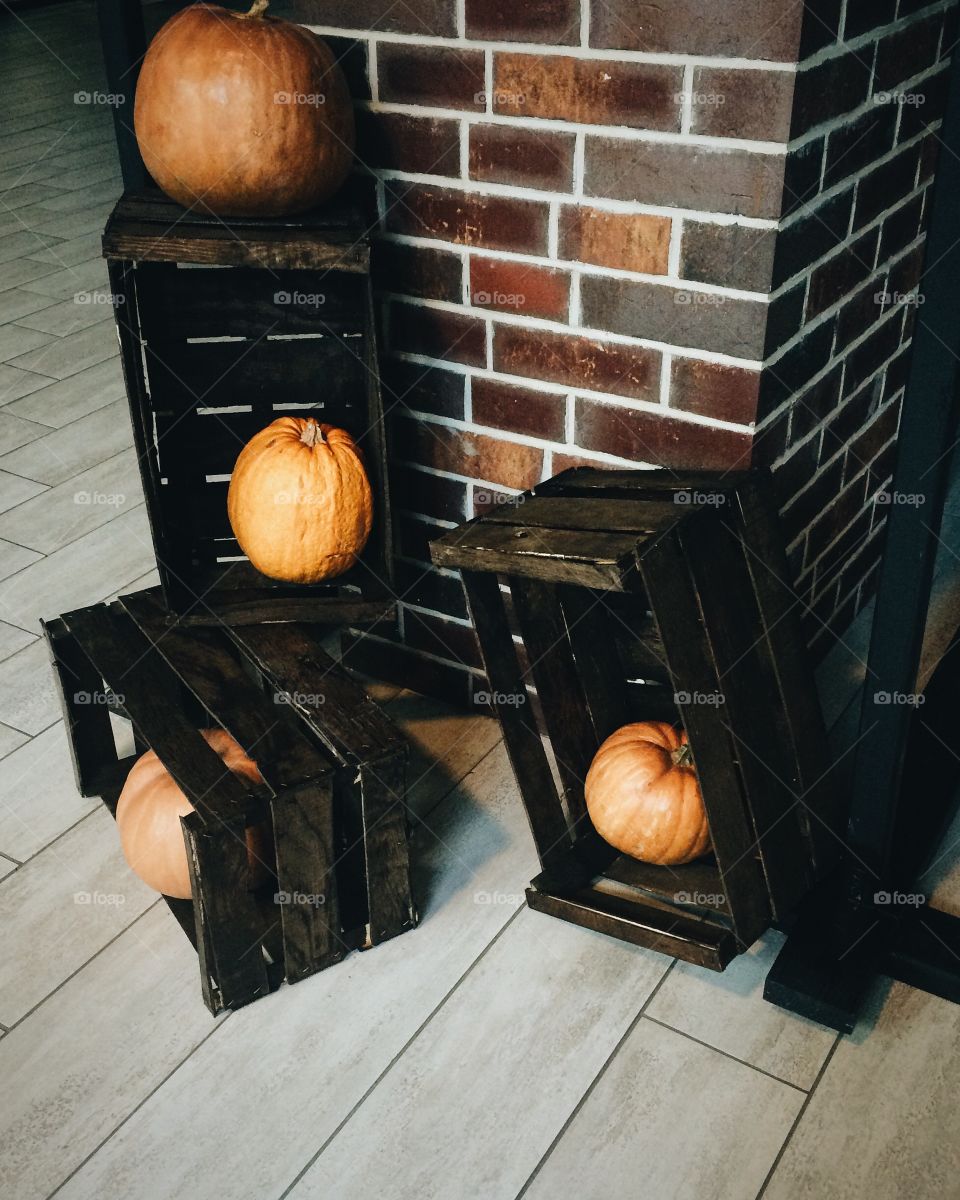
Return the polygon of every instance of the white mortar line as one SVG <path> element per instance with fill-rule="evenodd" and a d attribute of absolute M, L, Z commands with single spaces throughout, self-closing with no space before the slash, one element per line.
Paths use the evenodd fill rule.
<path fill-rule="evenodd" d="M 673 358 L 671 352 L 665 352 L 662 357 L 660 385 L 660 404 L 664 409 L 669 407 L 670 388 Z"/>
<path fill-rule="evenodd" d="M 638 349 L 648 349 L 673 352 L 682 357 L 689 357 L 702 361 L 742 367 L 748 370 L 758 370 L 763 364 L 760 359 L 743 358 L 699 347 L 681 347 L 674 344 L 641 337 L 631 337 L 605 330 L 582 326 L 572 331 L 570 326 L 554 320 L 500 311 L 492 313 L 487 308 L 467 309 L 452 302 L 381 292 L 379 295 L 394 302 L 420 308 L 491 320 L 495 324 L 519 327 L 530 333 L 545 332 L 561 334 L 568 338 L 572 336 Z"/>
<path fill-rule="evenodd" d="M 470 126 L 468 122 L 460 121 L 459 126 L 459 155 L 460 173 L 462 180 L 469 181 L 469 146 Z"/>
<path fill-rule="evenodd" d="M 552 118 L 522 116 L 516 117 L 495 113 L 492 108 L 493 86 L 491 69 L 489 88 L 485 93 L 488 103 L 485 111 L 397 101 L 358 101 L 355 106 L 372 112 L 454 119 L 462 118 L 472 123 L 497 124 L 517 129 L 568 132 L 579 131 L 601 137 L 721 151 L 742 150 L 781 158 L 792 145 L 777 141 L 688 134 L 640 128 L 626 125 L 606 125 Z"/>
<path fill-rule="evenodd" d="M 586 134 L 582 131 L 578 131 L 575 136 L 573 163 L 573 196 L 578 197 L 584 197 L 585 154 Z"/>
<path fill-rule="evenodd" d="M 591 17 L 591 0 L 580 0 L 580 51 L 589 51 Z"/>
<path fill-rule="evenodd" d="M 367 64 L 368 78 L 371 94 L 371 102 L 376 103 L 379 99 L 379 75 L 377 49 L 377 40 L 371 39 L 368 46 Z"/>
<path fill-rule="evenodd" d="M 681 134 L 690 135 L 692 127 L 693 109 L 694 65 L 689 62 L 684 68 L 682 85 L 681 108 Z"/>

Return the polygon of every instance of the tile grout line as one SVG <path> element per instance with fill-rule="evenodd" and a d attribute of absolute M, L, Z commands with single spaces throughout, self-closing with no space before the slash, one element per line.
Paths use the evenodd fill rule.
<path fill-rule="evenodd" d="M 756 1195 L 755 1200 L 762 1200 L 797 1129 L 804 1116 L 815 1093 L 830 1064 L 835 1053 L 840 1044 L 843 1035 L 838 1033 L 811 1088 L 803 1102 L 775 1157 L 771 1166 Z"/>
<path fill-rule="evenodd" d="M 423 1021 L 321 1145 L 315 1153 L 279 1195 L 276 1200 L 285 1200 L 315 1164 L 330 1145 L 431 1022 L 520 915 L 528 907 L 525 903 L 517 908 L 429 1013 Z"/>
<path fill-rule="evenodd" d="M 188 1062 L 190 1058 L 222 1028 L 233 1014 L 233 1010 L 228 1009 L 213 1020 L 212 1028 L 188 1052 L 118 1123 L 94 1148 L 91 1152 L 65 1176 L 47 1196 L 46 1200 L 52 1200 L 94 1157 L 141 1108 Z"/>
<path fill-rule="evenodd" d="M 588 1100 L 623 1046 L 645 1015 L 646 1011 L 677 964 L 679 960 L 673 958 L 614 1047 L 565 1120 L 542 1156 L 516 1195 L 514 1200 L 520 1200 L 525 1195 Z"/>
<path fill-rule="evenodd" d="M 806 1096 L 810 1093 L 807 1088 L 781 1077 L 704 1040 L 696 1037 L 688 1032 L 675 1026 L 671 1025 L 667 1022 L 645 1014 L 647 1020 L 688 1040 L 774 1081 L 789 1087 Z"/>
<path fill-rule="evenodd" d="M 62 980 L 31 1008 L 8 1027 L 7 1034 L 12 1033 L 22 1026 L 45 1004 L 75 978 L 120 938 L 136 925 L 143 918 L 164 901 L 160 895 L 126 926 L 120 930 L 93 954 Z"/>

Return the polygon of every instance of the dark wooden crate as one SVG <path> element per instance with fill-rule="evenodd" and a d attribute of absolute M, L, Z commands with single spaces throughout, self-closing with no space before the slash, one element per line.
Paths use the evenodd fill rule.
<path fill-rule="evenodd" d="M 578 469 L 565 473 L 433 542 L 434 562 L 461 569 L 492 693 L 514 701 L 495 704 L 544 870 L 527 893 L 532 907 L 719 970 L 775 920 L 788 917 L 830 858 L 829 842 L 837 822 L 837 798 L 830 784 L 825 736 L 765 476 Z M 645 719 L 670 720 L 685 726 L 702 784 L 713 846 L 710 857 L 673 869 L 643 864 L 618 853 L 599 838 L 588 818 L 583 793 L 585 775 L 600 743 L 621 724 Z M 543 728 L 525 699 L 528 680 L 535 686 Z M 723 703 L 692 703 L 685 697 L 723 697 Z"/>
<path fill-rule="evenodd" d="M 412 928 L 418 921 L 410 892 L 404 789 L 406 744 L 383 713 L 319 646 L 314 626 L 278 623 L 233 630 L 170 625 L 158 588 L 68 613 L 44 625 L 58 682 L 78 787 L 83 795 L 99 795 L 113 814 L 124 782 L 138 754 L 148 747 L 155 751 L 196 809 L 182 821 L 191 873 L 192 900 L 166 899 L 199 953 L 203 998 L 213 1013 L 250 1003 L 286 980 L 292 983 L 337 962 L 352 949 L 370 947 Z M 257 763 L 266 783 L 254 788 L 228 772 L 198 731 L 211 726 L 225 728 Z M 256 892 L 245 889 L 245 828 L 270 821 L 276 852 L 270 881 Z M 109 717 L 111 708 L 132 723 L 137 754 L 119 759 Z"/>
<path fill-rule="evenodd" d="M 370 274 L 369 228 L 359 209 L 346 204 L 299 218 L 225 222 L 183 209 L 156 192 L 123 196 L 109 219 L 102 239 L 114 300 L 127 393 L 164 598 L 172 613 L 192 624 L 249 624 L 264 620 L 315 620 L 350 623 L 391 617 L 394 611 L 388 481 Z M 346 429 L 361 446 L 375 499 L 373 534 L 358 564 L 338 579 L 319 585 L 287 585 L 258 574 L 243 556 L 227 519 L 226 494 L 234 462 L 248 440 L 277 417 L 309 417 Z"/>

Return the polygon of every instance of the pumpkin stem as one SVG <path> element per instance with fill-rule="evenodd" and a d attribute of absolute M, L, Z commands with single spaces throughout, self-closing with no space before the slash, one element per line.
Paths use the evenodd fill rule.
<path fill-rule="evenodd" d="M 312 449 L 317 443 L 324 443 L 326 440 L 320 425 L 312 418 L 308 419 L 301 433 L 301 441 Z"/>
<path fill-rule="evenodd" d="M 688 742 L 684 742 L 678 748 L 671 752 L 671 758 L 674 765 L 680 767 L 693 767 L 694 763 L 691 747 Z"/>
<path fill-rule="evenodd" d="M 255 0 L 247 13 L 237 13 L 236 15 L 241 19 L 254 19 L 263 16 L 269 6 L 270 0 Z"/>

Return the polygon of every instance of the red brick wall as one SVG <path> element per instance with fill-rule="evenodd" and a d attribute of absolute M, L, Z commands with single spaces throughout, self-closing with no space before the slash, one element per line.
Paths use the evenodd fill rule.
<path fill-rule="evenodd" d="M 288 0 L 282 10 L 329 36 L 347 68 L 359 113 L 359 159 L 377 186 L 377 282 L 384 327 L 383 367 L 398 521 L 402 606 L 400 639 L 415 653 L 367 640 L 378 670 L 463 699 L 471 683 L 457 663 L 479 663 L 458 579 L 429 567 L 427 541 L 501 494 L 519 491 L 575 462 L 730 468 L 761 460 L 775 468 L 813 644 L 824 646 L 824 626 L 848 620 L 868 592 L 881 512 L 873 500 L 888 470 L 912 307 L 874 304 L 876 292 L 909 292 L 915 274 L 943 77 L 938 65 L 952 41 L 953 0 L 924 6 L 914 0 L 676 0 L 656 6 L 623 0 Z"/>

